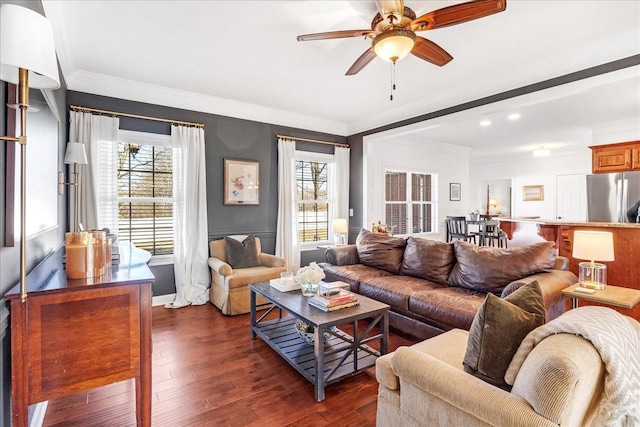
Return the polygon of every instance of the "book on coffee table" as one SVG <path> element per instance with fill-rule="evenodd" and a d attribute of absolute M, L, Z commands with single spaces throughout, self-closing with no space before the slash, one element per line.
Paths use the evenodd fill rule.
<path fill-rule="evenodd" d="M 315 301 L 312 299 L 309 300 L 309 305 L 310 305 L 323 311 L 328 312 L 339 310 L 345 308 L 354 306 L 359 305 L 359 301 L 357 300 L 335 305 L 329 306 L 324 306 L 319 304 Z"/>
<path fill-rule="evenodd" d="M 319 308 L 325 311 L 333 311 L 342 308 L 344 308 L 358 304 L 358 300 L 356 295 L 342 289 L 340 289 L 338 293 L 334 295 L 324 296 L 320 294 L 315 295 L 308 300 L 309 304 L 317 308 Z"/>

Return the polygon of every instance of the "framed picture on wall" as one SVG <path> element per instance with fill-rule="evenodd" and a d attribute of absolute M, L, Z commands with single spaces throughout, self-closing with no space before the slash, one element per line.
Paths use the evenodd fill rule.
<path fill-rule="evenodd" d="M 450 201 L 460 201 L 461 199 L 461 184 L 459 183 L 450 183 Z"/>
<path fill-rule="evenodd" d="M 544 201 L 544 196 L 543 192 L 544 190 L 544 185 L 533 185 L 531 186 L 523 186 L 523 201 Z"/>
<path fill-rule="evenodd" d="M 224 159 L 224 205 L 259 205 L 259 162 L 239 160 Z"/>

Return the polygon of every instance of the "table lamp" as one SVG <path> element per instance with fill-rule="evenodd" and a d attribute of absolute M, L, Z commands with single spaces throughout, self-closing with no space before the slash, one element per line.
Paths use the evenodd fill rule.
<path fill-rule="evenodd" d="M 614 255 L 613 236 L 612 232 L 580 230 L 575 230 L 573 240 L 573 249 L 572 256 L 577 259 L 590 260 L 590 262 L 579 262 L 579 280 L 580 286 L 592 289 L 605 289 L 607 282 L 607 266 L 594 261 L 614 261 Z"/>
<path fill-rule="evenodd" d="M 333 220 L 332 228 L 334 233 L 336 237 L 336 246 L 342 246 L 346 245 L 346 237 L 348 230 L 347 219 L 343 218 L 338 218 Z"/>

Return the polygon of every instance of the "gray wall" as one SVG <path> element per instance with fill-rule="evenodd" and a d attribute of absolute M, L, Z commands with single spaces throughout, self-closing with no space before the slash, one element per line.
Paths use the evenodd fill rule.
<path fill-rule="evenodd" d="M 73 91 L 67 93 L 68 104 L 134 114 L 203 123 L 205 131 L 205 141 L 208 223 L 208 240 L 218 239 L 230 234 L 254 234 L 260 238 L 264 252 L 274 254 L 275 246 L 278 196 L 277 133 L 297 137 L 342 142 L 347 142 L 344 137 L 271 124 L 131 101 Z M 226 158 L 258 161 L 260 165 L 260 204 L 256 206 L 224 206 L 223 201 L 223 184 L 224 162 Z M 120 128 L 157 133 L 170 134 L 169 124 L 148 120 L 121 118 Z M 154 295 L 175 293 L 173 270 L 164 266 L 151 268 L 157 278 L 153 288 Z M 319 144 L 299 143 L 297 149 L 320 152 L 333 152 L 333 147 Z M 323 261 L 324 250 L 305 252 L 304 261 Z"/>

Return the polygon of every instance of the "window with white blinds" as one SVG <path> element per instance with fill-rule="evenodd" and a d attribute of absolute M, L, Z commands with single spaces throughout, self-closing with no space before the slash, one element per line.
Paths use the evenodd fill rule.
<path fill-rule="evenodd" d="M 388 230 L 394 234 L 428 233 L 437 232 L 437 220 L 436 216 L 437 208 L 437 175 L 431 174 L 398 170 L 385 170 L 385 222 Z"/>
<path fill-rule="evenodd" d="M 300 246 L 331 242 L 332 238 L 329 229 L 332 219 L 332 203 L 330 189 L 333 184 L 331 181 L 333 176 L 333 156 L 299 151 L 296 154 L 296 172 L 299 240 Z"/>
<path fill-rule="evenodd" d="M 173 253 L 173 177 L 172 173 L 173 155 L 169 136 L 128 131 L 119 131 L 118 153 L 117 184 L 118 220 L 119 239 L 132 241 L 138 247 L 144 249 L 155 255 L 169 255 Z"/>

